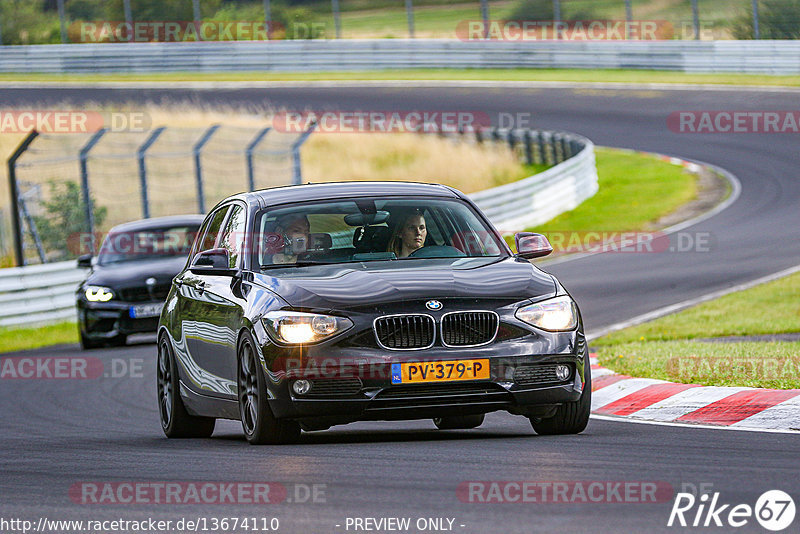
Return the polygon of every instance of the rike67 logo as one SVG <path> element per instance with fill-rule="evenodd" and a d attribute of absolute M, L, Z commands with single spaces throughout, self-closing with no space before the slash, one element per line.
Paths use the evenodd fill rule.
<path fill-rule="evenodd" d="M 781 490 L 771 490 L 762 494 L 756 501 L 754 506 L 745 503 L 733 504 L 720 502 L 720 492 L 715 492 L 711 495 L 704 493 L 697 497 L 691 493 L 677 493 L 668 521 L 667 526 L 694 527 L 725 527 L 726 529 L 743 527 L 749 524 L 753 518 L 764 528 L 771 531 L 781 531 L 789 527 L 793 523 L 796 512 L 795 504 L 791 496 Z"/>

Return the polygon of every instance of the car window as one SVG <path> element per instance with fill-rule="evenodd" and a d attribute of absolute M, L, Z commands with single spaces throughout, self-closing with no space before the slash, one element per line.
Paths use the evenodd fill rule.
<path fill-rule="evenodd" d="M 256 216 L 257 239 L 255 248 L 259 265 L 266 267 L 287 264 L 336 263 L 414 259 L 501 256 L 504 250 L 495 231 L 484 222 L 469 204 L 459 200 L 435 198 L 366 198 L 344 201 L 321 201 L 261 210 Z"/>
<path fill-rule="evenodd" d="M 114 231 L 109 233 L 103 242 L 98 255 L 98 261 L 101 265 L 146 259 L 152 259 L 172 257 L 187 257 L 197 234 L 197 225 L 176 225 L 125 231 Z"/>
<path fill-rule="evenodd" d="M 201 241 L 197 252 L 201 252 L 207 250 L 215 248 L 220 230 L 228 210 L 230 206 L 226 206 L 221 208 L 212 216 Z"/>
<path fill-rule="evenodd" d="M 231 211 L 230 215 L 220 238 L 219 247 L 229 251 L 229 267 L 232 268 L 239 266 L 239 261 L 244 245 L 246 222 L 246 211 L 241 205 L 234 205 Z"/>

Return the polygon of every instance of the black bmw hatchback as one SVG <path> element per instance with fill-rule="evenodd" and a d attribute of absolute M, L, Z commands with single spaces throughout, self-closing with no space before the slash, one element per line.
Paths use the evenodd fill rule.
<path fill-rule="evenodd" d="M 239 420 L 250 443 L 285 443 L 295 441 L 301 433 L 360 420 L 432 419 L 439 429 L 472 429 L 483 423 L 485 413 L 501 410 L 527 417 L 538 434 L 563 434 L 583 432 L 589 419 L 591 390 L 588 354 L 579 309 L 560 282 L 528 261 L 552 251 L 543 235 L 517 233 L 515 255 L 486 218 L 464 194 L 442 185 L 387 182 L 353 182 L 284 187 L 233 196 L 218 204 L 204 221 L 185 268 L 174 280 L 160 319 L 158 337 L 158 398 L 162 428 L 168 437 L 210 437 L 217 418 Z"/>
<path fill-rule="evenodd" d="M 78 266 L 90 269 L 86 278 L 80 285 L 76 294 L 76 302 L 80 340 L 83 349 L 93 349 L 107 344 L 124 345 L 130 334 L 156 332 L 163 304 L 171 286 L 172 278 L 181 271 L 203 219 L 203 215 L 184 215 L 148 219 L 126 223 L 112 228 L 104 238 L 97 257 L 93 259 L 91 254 L 79 257 Z"/>

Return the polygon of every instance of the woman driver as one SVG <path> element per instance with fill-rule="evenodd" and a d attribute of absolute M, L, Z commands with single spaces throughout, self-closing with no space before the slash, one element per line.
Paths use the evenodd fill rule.
<path fill-rule="evenodd" d="M 404 218 L 400 224 L 396 225 L 392 236 L 389 242 L 388 251 L 394 252 L 397 258 L 405 258 L 415 251 L 423 247 L 426 240 L 427 234 L 425 219 L 420 211 L 416 210 Z"/>

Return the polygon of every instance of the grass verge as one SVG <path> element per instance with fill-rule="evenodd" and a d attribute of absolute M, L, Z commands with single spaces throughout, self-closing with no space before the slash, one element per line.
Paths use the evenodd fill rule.
<path fill-rule="evenodd" d="M 701 74 L 649 70 L 577 69 L 412 69 L 335 72 L 230 72 L 208 73 L 185 72 L 150 74 L 119 73 L 109 74 L 86 74 L 0 73 L 0 82 L 81 82 L 85 83 L 102 82 L 227 82 L 371 81 L 391 80 L 410 81 L 465 81 L 514 81 L 547 82 L 661 84 L 697 84 L 755 86 L 779 86 L 800 87 L 800 75 L 756 75 L 729 73 L 717 73 Z"/>
<path fill-rule="evenodd" d="M 38 327 L 10 328 L 0 328 L 0 353 L 19 351 L 60 344 L 71 344 L 78 343 L 78 330 L 75 322 L 64 322 L 55 324 Z"/>
<path fill-rule="evenodd" d="M 563 232 L 609 232 L 649 230 L 654 222 L 695 198 L 697 193 L 696 178 L 682 167 L 661 160 L 649 155 L 622 150 L 597 147 L 596 152 L 599 192 L 573 210 L 565 213 L 531 230 L 548 235 Z"/>
<path fill-rule="evenodd" d="M 800 388 L 800 342 L 781 342 L 709 343 L 694 341 L 698 338 L 795 333 L 800 331 L 800 273 L 744 291 L 734 293 L 675 314 L 608 335 L 593 342 L 598 349 L 599 362 L 619 373 L 633 376 L 707 385 L 785 388 Z"/>

